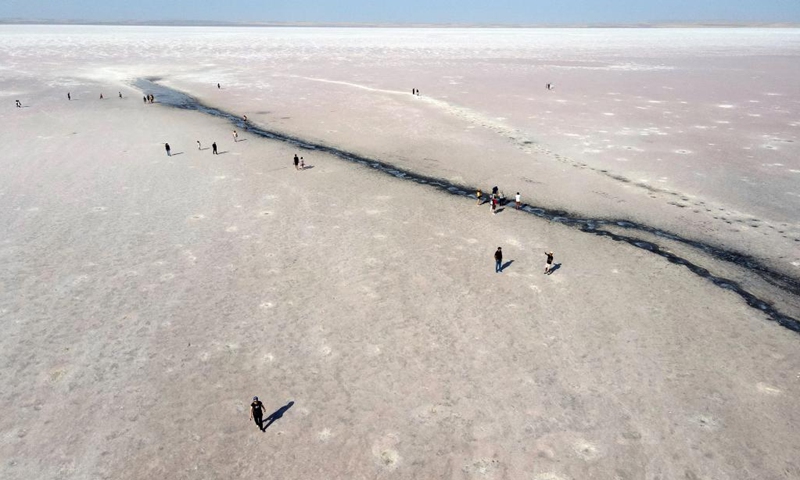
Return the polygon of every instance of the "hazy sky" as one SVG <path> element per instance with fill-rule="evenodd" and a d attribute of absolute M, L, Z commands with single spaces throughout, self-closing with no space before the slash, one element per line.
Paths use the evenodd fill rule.
<path fill-rule="evenodd" d="M 128 20 L 181 20 L 315 22 L 467 23 L 556 23 L 560 24 L 666 22 L 676 21 L 689 22 L 716 21 L 741 22 L 800 22 L 800 0 L 406 0 L 402 1 L 358 0 L 136 0 L 0 0 L 0 18 L 113 21 Z"/>

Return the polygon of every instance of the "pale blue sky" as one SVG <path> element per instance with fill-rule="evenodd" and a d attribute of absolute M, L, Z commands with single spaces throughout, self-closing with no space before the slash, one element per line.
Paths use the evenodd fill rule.
<path fill-rule="evenodd" d="M 663 22 L 701 22 L 714 21 L 737 22 L 800 22 L 800 0 L 522 0 L 407 0 L 403 1 L 339 0 L 226 0 L 0 0 L 0 18 L 112 21 L 151 20 L 201 20 L 247 22 L 377 22 L 400 23 L 498 23 L 565 24 Z"/>

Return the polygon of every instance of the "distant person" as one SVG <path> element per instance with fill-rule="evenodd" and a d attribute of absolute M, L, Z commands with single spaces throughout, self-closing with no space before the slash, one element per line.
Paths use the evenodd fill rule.
<path fill-rule="evenodd" d="M 545 267 L 544 274 L 548 274 L 552 272 L 552 268 L 553 260 L 554 255 L 552 251 L 550 252 L 545 252 L 546 257 L 546 265 Z"/>
<path fill-rule="evenodd" d="M 412 88 L 412 95 L 415 95 L 416 93 L 416 92 L 415 88 Z"/>
<path fill-rule="evenodd" d="M 148 101 L 147 96 L 143 96 L 143 101 L 146 105 Z"/>
<path fill-rule="evenodd" d="M 497 197 L 499 190 L 498 186 L 494 186 L 492 189 L 492 195 Z"/>
<path fill-rule="evenodd" d="M 15 100 L 15 104 L 17 108 L 21 108 L 21 102 L 19 100 Z"/>
<path fill-rule="evenodd" d="M 256 395 L 254 397 L 250 407 L 250 420 L 254 420 L 256 424 L 261 431 L 264 431 L 263 422 L 263 405 Z"/>
<path fill-rule="evenodd" d="M 296 169 L 298 169 L 299 163 L 299 158 L 295 153 L 293 160 L 294 165 Z"/>
<path fill-rule="evenodd" d="M 305 169 L 305 165 L 303 157 L 301 157 L 300 160 L 300 170 L 304 170 Z"/>
<path fill-rule="evenodd" d="M 120 91 L 119 93 L 118 91 L 118 95 L 121 100 L 123 97 Z"/>
<path fill-rule="evenodd" d="M 232 133 L 233 138 L 235 143 L 238 142 L 238 132 L 235 130 L 233 130 Z"/>
<path fill-rule="evenodd" d="M 68 92 L 67 97 L 68 97 L 68 101 L 71 101 L 71 96 L 70 92 Z"/>
<path fill-rule="evenodd" d="M 217 149 L 217 145 L 214 141 L 212 144 L 212 153 L 213 155 L 217 155 L 218 154 Z"/>
<path fill-rule="evenodd" d="M 521 196 L 519 192 L 517 192 L 515 198 L 515 205 L 516 209 L 520 209 L 521 207 Z"/>
<path fill-rule="evenodd" d="M 199 140 L 197 142 L 198 150 L 202 150 L 201 143 Z"/>
<path fill-rule="evenodd" d="M 491 204 L 490 209 L 492 214 L 496 214 L 497 212 L 498 200 L 496 196 L 492 196 L 491 200 Z"/>
<path fill-rule="evenodd" d="M 481 189 L 476 190 L 477 205 L 481 205 L 482 203 L 482 193 Z"/>
<path fill-rule="evenodd" d="M 217 83 L 217 88 L 220 89 L 221 89 L 221 87 L 219 83 Z"/>
<path fill-rule="evenodd" d="M 495 253 L 494 252 L 494 257 L 496 265 L 496 273 L 501 273 L 502 271 L 502 265 L 503 255 L 501 247 L 498 247 Z"/>
<path fill-rule="evenodd" d="M 248 121 L 247 115 L 244 115 L 243 118 L 244 123 L 247 123 Z"/>
<path fill-rule="evenodd" d="M 171 156 L 171 149 L 169 144 L 167 143 L 165 143 L 165 149 L 168 156 Z"/>
<path fill-rule="evenodd" d="M 419 96 L 420 94 L 420 92 L 418 88 L 416 91 L 416 96 Z"/>
<path fill-rule="evenodd" d="M 104 100 L 104 97 L 102 93 L 101 93 L 99 98 L 102 100 L 103 98 Z"/>

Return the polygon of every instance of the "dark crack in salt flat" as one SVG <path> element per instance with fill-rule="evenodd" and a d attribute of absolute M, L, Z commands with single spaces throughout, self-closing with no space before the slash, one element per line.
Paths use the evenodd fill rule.
<path fill-rule="evenodd" d="M 524 204 L 521 211 L 589 233 L 629 244 L 660 256 L 672 263 L 684 266 L 697 276 L 707 279 L 720 288 L 736 293 L 751 307 L 763 312 L 769 318 L 785 328 L 800 333 L 800 321 L 779 311 L 770 303 L 757 297 L 732 280 L 713 275 L 706 269 L 663 249 L 657 244 L 630 236 L 616 234 L 601 228 L 608 226 L 647 233 L 686 245 L 715 259 L 734 264 L 755 274 L 770 284 L 794 296 L 800 296 L 800 280 L 770 269 L 752 256 L 686 238 L 667 231 L 624 219 L 599 219 L 583 218 L 565 211 L 555 210 Z M 228 120 L 238 127 L 261 137 L 290 144 L 302 149 L 323 152 L 401 179 L 432 187 L 453 195 L 474 198 L 475 187 L 454 184 L 445 180 L 410 172 L 386 162 L 368 158 L 332 147 L 312 143 L 292 136 L 270 131 L 244 122 L 241 118 L 216 108 L 206 106 L 192 97 L 179 91 L 158 84 L 158 78 L 137 79 L 133 85 L 146 93 L 154 93 L 159 103 L 180 109 L 196 111 Z"/>

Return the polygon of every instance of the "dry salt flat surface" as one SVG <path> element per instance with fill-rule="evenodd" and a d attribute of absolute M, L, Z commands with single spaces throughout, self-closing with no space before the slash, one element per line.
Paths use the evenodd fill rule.
<path fill-rule="evenodd" d="M 687 30 L 436 30 L 291 32 L 278 38 L 246 31 L 246 49 L 231 39 L 228 53 L 237 61 L 219 60 L 205 70 L 169 74 L 163 81 L 212 105 L 243 114 L 270 129 L 342 147 L 418 171 L 472 185 L 499 185 L 508 192 L 520 191 L 540 205 L 576 211 L 586 215 L 632 219 L 752 254 L 795 277 L 800 265 L 798 129 L 800 89 L 792 80 L 799 74 L 800 35 L 797 29 Z M 421 97 L 410 96 L 410 87 L 421 88 Z M 554 92 L 543 89 L 546 81 L 557 84 Z M 214 78 L 225 87 L 216 90 Z"/>
<path fill-rule="evenodd" d="M 795 277 L 800 267 L 800 227 L 796 213 L 800 207 L 798 138 L 800 87 L 791 80 L 797 77 L 800 29 L 408 29 L 64 27 L 8 26 L 1 28 L 4 71 L 33 80 L 45 73 L 55 87 L 86 79 L 128 83 L 142 76 L 154 76 L 209 103 L 243 114 L 271 129 L 320 141 L 455 181 L 480 185 L 488 182 L 536 199 L 536 203 L 595 216 L 630 218 L 755 255 Z M 410 88 L 421 88 L 422 97 L 410 99 Z M 555 82 L 556 91 L 544 91 L 546 82 Z"/>
<path fill-rule="evenodd" d="M 231 142 L 231 123 L 192 112 L 145 104 L 129 83 L 140 76 L 163 75 L 167 84 L 180 86 L 196 66 L 176 62 L 187 50 L 156 52 L 147 36 L 169 37 L 170 33 L 121 31 L 117 55 L 107 54 L 108 67 L 70 64 L 69 54 L 101 57 L 97 51 L 60 50 L 67 59 L 1 71 L 3 98 L 23 97 L 25 109 L 3 108 L 2 214 L 0 297 L 0 407 L 0 477 L 5 478 L 681 478 L 795 478 L 800 475 L 797 398 L 800 381 L 796 334 L 772 322 L 733 294 L 647 251 L 508 210 L 492 217 L 487 207 L 320 154 L 301 152 L 313 168 L 299 173 L 291 167 L 292 147 L 241 132 L 241 142 Z M 461 142 L 504 153 L 517 150 L 495 140 L 496 131 L 479 131 L 427 99 L 403 107 L 361 88 L 347 99 L 375 117 L 361 140 L 355 132 L 369 122 L 357 113 L 328 112 L 331 125 L 351 124 L 336 144 L 371 154 L 396 151 L 393 162 L 453 180 L 488 182 L 500 162 L 420 163 L 417 153 L 466 151 Z M 185 90 L 233 111 L 252 104 L 258 124 L 281 95 L 246 100 L 247 88 L 227 85 L 228 91 Z M 254 393 L 281 416 L 261 435 L 247 419 L 247 404 Z M 283 129 L 292 133 L 307 123 L 306 138 L 325 141 L 309 109 Z M 370 151 L 377 130 L 403 131 L 413 122 L 420 130 Z M 491 254 L 499 244 L 511 263 L 502 275 L 494 274 Z M 541 275 L 544 249 L 555 249 L 559 269 L 551 276 Z M 566 192 L 552 202 L 575 198 L 592 213 L 593 196 Z M 150 67 L 120 58 L 134 51 L 154 56 Z M 608 196 L 614 180 L 598 174 L 579 185 L 603 185 Z M 206 147 L 216 139 L 222 155 L 196 149 L 198 138 Z M 114 45 L 102 28 L 92 42 Z M 197 56 L 207 51 L 207 38 L 198 35 Z M 545 158 L 529 171 L 549 168 Z M 48 55 L 57 56 L 60 33 Z M 71 90 L 76 101 L 66 102 L 64 89 Z M 165 140 L 177 155 L 165 156 Z M 386 110 L 405 120 L 387 120 Z"/>

